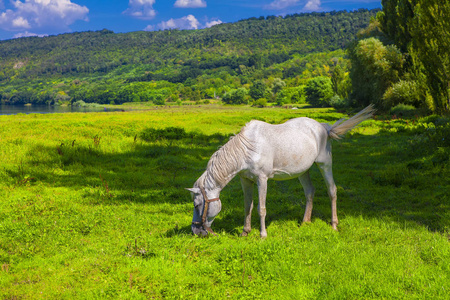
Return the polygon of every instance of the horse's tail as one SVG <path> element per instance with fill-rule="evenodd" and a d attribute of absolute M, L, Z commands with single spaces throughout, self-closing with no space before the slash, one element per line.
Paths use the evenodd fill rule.
<path fill-rule="evenodd" d="M 361 111 L 349 119 L 345 120 L 346 119 L 341 119 L 336 122 L 332 125 L 324 124 L 328 132 L 328 136 L 332 139 L 339 140 L 344 134 L 352 129 L 365 120 L 372 118 L 376 110 L 372 104 Z"/>

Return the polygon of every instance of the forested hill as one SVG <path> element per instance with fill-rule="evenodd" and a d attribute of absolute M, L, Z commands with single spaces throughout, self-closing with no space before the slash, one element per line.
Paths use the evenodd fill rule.
<path fill-rule="evenodd" d="M 146 32 L 114 33 L 108 30 L 74 33 L 45 37 L 32 37 L 9 40 L 0 42 L 0 92 L 2 101 L 14 103 L 53 101 L 57 93 L 73 98 L 78 97 L 91 102 L 94 101 L 76 89 L 62 86 L 59 90 L 52 85 L 51 92 L 47 81 L 51 79 L 67 86 L 66 78 L 83 80 L 85 89 L 101 77 L 117 83 L 148 81 L 163 81 L 193 86 L 198 76 L 226 70 L 231 76 L 242 74 L 242 66 L 248 68 L 250 73 L 290 60 L 295 56 L 318 52 L 326 52 L 344 48 L 349 42 L 354 40 L 358 30 L 367 26 L 371 18 L 375 16 L 378 10 L 360 10 L 352 12 L 338 12 L 299 14 L 277 17 L 273 16 L 247 19 L 234 23 L 220 24 L 207 29 L 197 30 L 173 30 Z M 109 96 L 108 101 L 123 102 L 118 96 L 118 86 L 114 96 Z M 41 83 L 39 100 L 31 94 L 37 90 L 37 83 Z"/>

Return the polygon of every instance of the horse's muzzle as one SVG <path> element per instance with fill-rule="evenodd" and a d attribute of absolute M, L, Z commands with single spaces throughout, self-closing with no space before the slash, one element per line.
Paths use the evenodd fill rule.
<path fill-rule="evenodd" d="M 208 235 L 208 231 L 204 229 L 204 227 L 202 225 L 192 224 L 191 227 L 193 234 L 196 235 L 201 236 L 199 237 L 204 237 Z"/>

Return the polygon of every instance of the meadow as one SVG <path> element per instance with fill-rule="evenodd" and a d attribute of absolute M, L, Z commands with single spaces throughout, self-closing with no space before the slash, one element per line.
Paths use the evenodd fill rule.
<path fill-rule="evenodd" d="M 221 193 L 223 209 L 212 225 L 217 237 L 198 238 L 190 233 L 193 205 L 188 191 L 204 170 L 211 155 L 252 118 L 276 124 L 295 117 L 306 116 L 331 124 L 345 115 L 332 109 L 299 109 L 232 107 L 210 105 L 156 108 L 150 107 L 142 110 L 106 113 L 41 114 L 0 116 L 0 299 L 341 299 L 447 299 L 450 292 L 450 127 L 448 118 L 433 116 L 402 119 L 390 116 L 379 116 L 363 123 L 340 141 L 333 143 L 334 175 L 338 190 L 338 233 L 330 227 L 330 204 L 320 172 L 314 166 L 311 176 L 316 189 L 312 224 L 301 224 L 305 206 L 305 198 L 298 180 L 269 182 L 267 201 L 267 240 L 259 239 L 259 215 L 254 210 L 252 222 L 253 229 L 248 237 L 240 237 L 244 219 L 244 204 L 239 180 L 235 178 Z"/>

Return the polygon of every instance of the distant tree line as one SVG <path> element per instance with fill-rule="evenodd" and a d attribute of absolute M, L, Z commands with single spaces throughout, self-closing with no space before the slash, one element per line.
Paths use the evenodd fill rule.
<path fill-rule="evenodd" d="M 337 67 L 341 75 L 335 77 L 335 84 L 341 86 L 339 92 L 344 98 L 349 85 L 348 76 L 349 64 L 343 49 L 356 38 L 356 32 L 366 26 L 379 10 L 359 10 L 352 12 L 311 13 L 248 19 L 233 23 L 222 24 L 200 30 L 171 30 L 151 32 L 114 33 L 108 30 L 81 32 L 45 37 L 31 37 L 0 41 L 0 98 L 2 102 L 14 104 L 35 103 L 68 103 L 82 100 L 88 103 L 119 103 L 138 101 L 150 101 L 161 104 L 167 101 L 180 102 L 187 100 L 198 101 L 204 99 L 225 98 L 225 102 L 247 103 L 251 102 L 283 104 L 305 102 L 305 87 L 309 79 L 321 76 L 331 79 Z M 265 90 L 259 93 L 250 93 L 257 81 Z M 246 89 L 243 101 L 241 96 L 243 91 L 238 89 Z"/>

